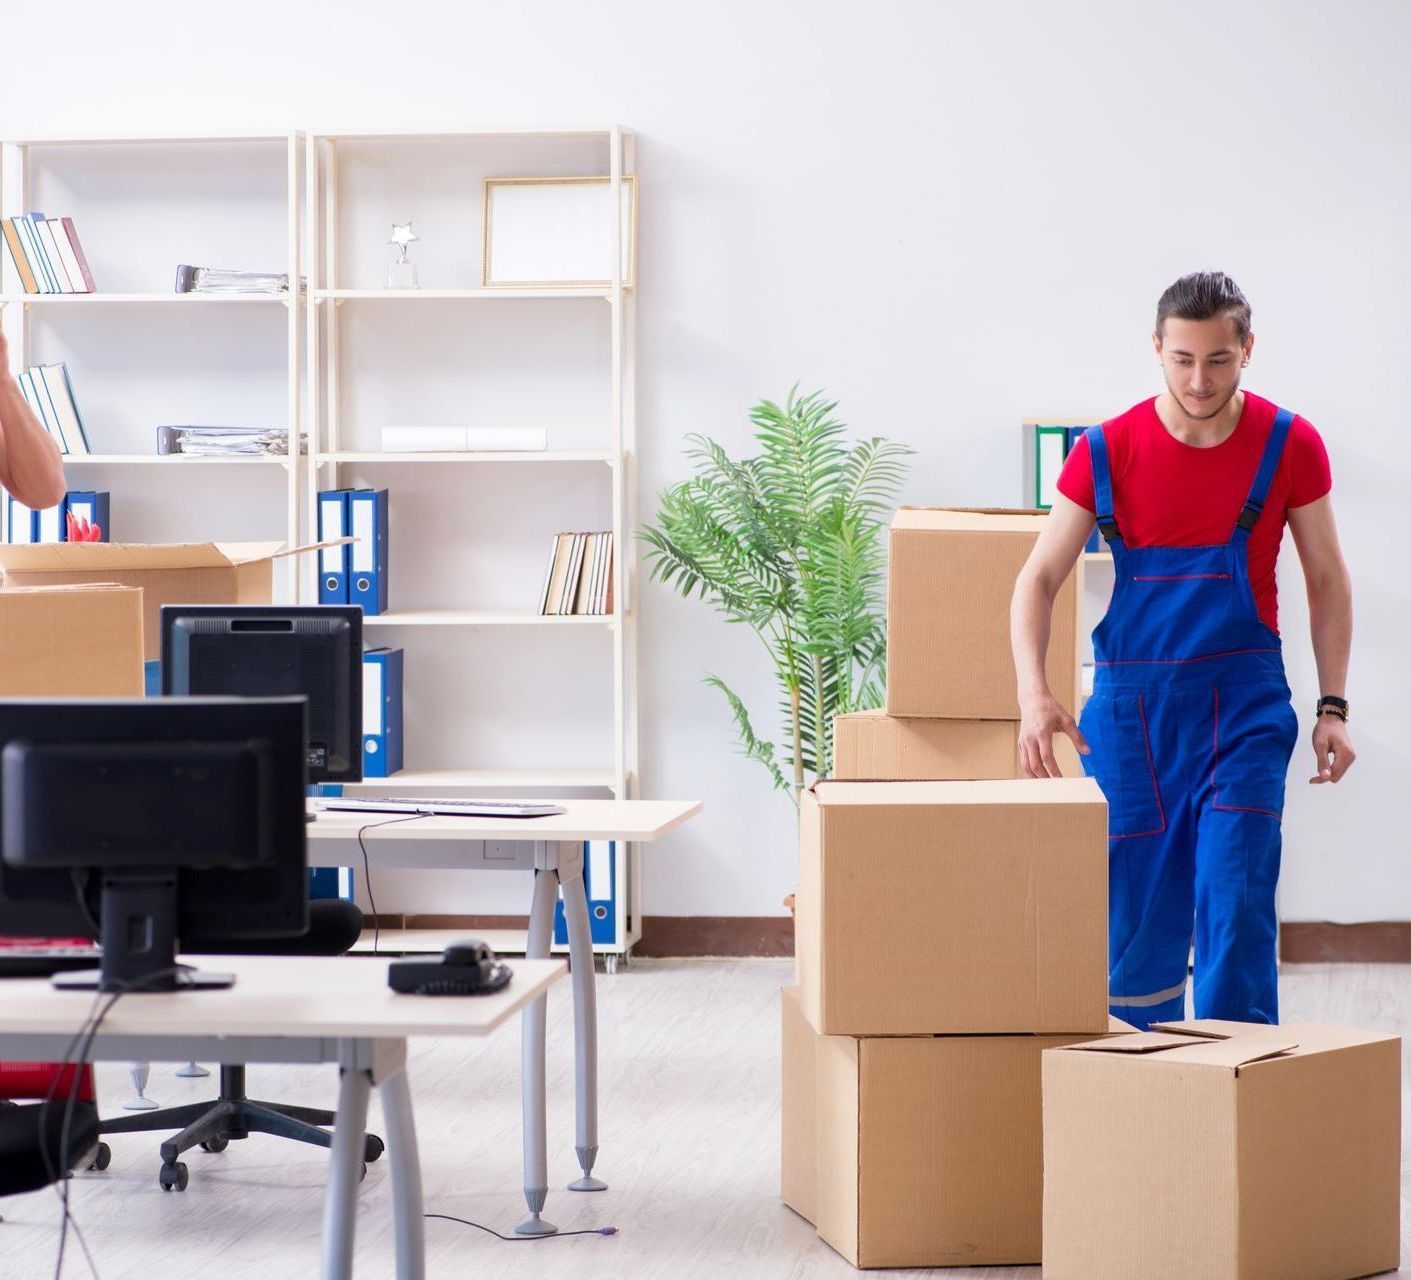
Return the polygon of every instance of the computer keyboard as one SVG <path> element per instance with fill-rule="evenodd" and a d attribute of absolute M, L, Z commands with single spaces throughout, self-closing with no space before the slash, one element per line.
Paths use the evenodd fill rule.
<path fill-rule="evenodd" d="M 498 817 L 540 817 L 566 813 L 566 809 L 560 805 L 522 800 L 398 797 L 394 799 L 348 798 L 339 797 L 319 800 L 319 807 L 325 810 L 379 813 Z"/>

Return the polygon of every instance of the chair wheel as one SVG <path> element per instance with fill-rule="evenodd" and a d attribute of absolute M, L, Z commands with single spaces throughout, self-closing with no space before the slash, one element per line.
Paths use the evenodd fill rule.
<path fill-rule="evenodd" d="M 374 1134 L 365 1134 L 364 1158 L 367 1163 L 375 1162 L 385 1151 L 385 1144 L 379 1136 Z"/>
<path fill-rule="evenodd" d="M 229 1138 L 224 1135 L 219 1135 L 200 1143 L 201 1149 L 211 1153 L 218 1153 L 226 1149 L 229 1144 Z"/>
<path fill-rule="evenodd" d="M 178 1190 L 183 1192 L 187 1187 L 189 1179 L 187 1165 L 183 1162 L 177 1161 L 172 1163 L 162 1165 L 159 1172 L 159 1181 L 164 1191 Z"/>
<path fill-rule="evenodd" d="M 111 1160 L 111 1149 L 108 1144 L 100 1142 L 97 1147 L 92 1161 L 88 1167 L 89 1171 L 104 1171 L 109 1167 Z"/>

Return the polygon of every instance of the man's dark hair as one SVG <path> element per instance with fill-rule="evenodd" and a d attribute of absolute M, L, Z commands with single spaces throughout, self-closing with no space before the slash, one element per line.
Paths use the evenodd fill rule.
<path fill-rule="evenodd" d="M 1241 344 L 1247 339 L 1251 330 L 1251 308 L 1245 296 L 1232 278 L 1221 272 L 1194 272 L 1180 278 L 1163 293 L 1158 303 L 1155 332 L 1164 336 L 1164 321 L 1169 317 L 1198 321 L 1229 315 L 1234 323 Z"/>

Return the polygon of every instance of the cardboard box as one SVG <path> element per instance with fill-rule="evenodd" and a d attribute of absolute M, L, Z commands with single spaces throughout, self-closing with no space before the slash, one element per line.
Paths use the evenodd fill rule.
<path fill-rule="evenodd" d="M 263 604 L 272 602 L 273 560 L 316 548 L 312 546 L 284 550 L 281 542 L 244 543 L 138 544 L 96 543 L 17 544 L 0 546 L 0 567 L 6 586 L 70 585 L 80 583 L 104 582 L 142 588 L 144 604 L 144 652 L 147 659 L 160 658 L 160 607 L 165 604 Z"/>
<path fill-rule="evenodd" d="M 0 589 L 0 697 L 130 697 L 143 695 L 142 591 L 107 583 L 68 587 Z"/>
<path fill-rule="evenodd" d="M 1400 1159 L 1400 1039 L 1393 1035 L 1300 1023 L 1271 1027 L 1197 1020 L 1043 1055 L 1045 1165 L 1044 1280 L 1302 1280 L 1340 1280 L 1395 1269 L 1399 1261 Z"/>
<path fill-rule="evenodd" d="M 804 1018 L 797 986 L 781 990 L 781 1199 L 812 1224 L 816 1221 L 817 1154 L 817 1134 L 815 1121 L 817 1036 Z"/>
<path fill-rule="evenodd" d="M 898 1037 L 819 1037 L 805 1021 L 797 988 L 782 991 L 782 1195 L 785 1202 L 817 1225 L 820 1236 L 856 1267 L 1010 1265 L 1038 1264 L 1041 1254 L 1043 1161 L 1042 1154 L 1041 1057 L 1043 1050 L 1092 1039 L 1091 1035 Z"/>
<path fill-rule="evenodd" d="M 1020 717 L 1010 638 L 1010 605 L 1015 581 L 1047 519 L 1044 513 L 902 507 L 893 518 L 889 535 L 887 709 L 894 716 L 1017 721 Z M 1053 695 L 1075 716 L 1079 707 L 1080 617 L 1082 558 L 1055 598 L 1046 669 Z"/>
<path fill-rule="evenodd" d="M 834 721 L 834 759 L 832 777 L 838 780 L 972 780 L 1026 777 L 1018 755 L 1018 721 L 899 718 L 877 710 L 837 715 Z M 1075 745 L 1066 735 L 1056 734 L 1053 740 L 1054 757 L 1065 778 L 1085 776 Z"/>
<path fill-rule="evenodd" d="M 805 1013 L 814 1028 L 824 1034 L 863 1035 L 1101 1031 L 1107 1026 L 1107 807 L 1092 779 L 925 782 L 820 782 L 803 795 L 795 930 L 797 967 Z"/>

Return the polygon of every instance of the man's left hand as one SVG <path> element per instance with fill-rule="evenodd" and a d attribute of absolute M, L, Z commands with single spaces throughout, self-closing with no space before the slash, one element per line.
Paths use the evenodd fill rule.
<path fill-rule="evenodd" d="M 1317 718 L 1312 736 L 1312 743 L 1315 754 L 1317 774 L 1308 780 L 1314 784 L 1339 782 L 1357 758 L 1351 744 L 1346 723 L 1334 715 L 1322 715 Z"/>

